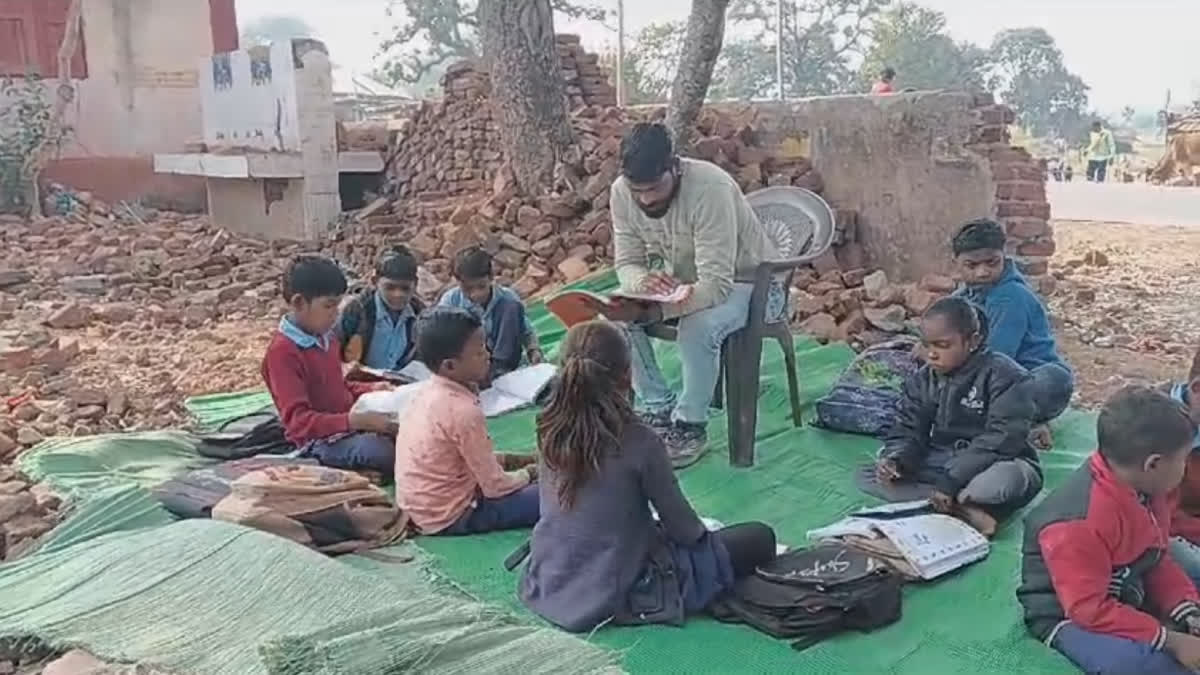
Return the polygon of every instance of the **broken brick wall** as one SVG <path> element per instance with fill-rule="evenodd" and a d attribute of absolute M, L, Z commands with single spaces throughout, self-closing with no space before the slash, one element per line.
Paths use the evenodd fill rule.
<path fill-rule="evenodd" d="M 963 222 L 985 216 L 999 217 L 1010 230 L 1012 251 L 1039 286 L 1045 285 L 1047 258 L 1053 251 L 1041 164 L 1010 145 L 1007 129 L 1012 113 L 988 97 L 959 92 L 920 92 L 900 95 L 824 97 L 781 103 L 707 105 L 697 125 L 697 139 L 690 154 L 722 165 L 748 191 L 768 185 L 796 185 L 820 192 L 838 213 L 839 241 L 835 265 L 843 270 L 880 269 L 897 284 L 951 271 L 950 239 Z M 608 187 L 618 174 L 619 139 L 632 122 L 662 116 L 662 106 L 619 109 L 611 106 L 611 89 L 597 78 L 598 67 L 573 36 L 558 36 L 558 49 L 571 100 L 571 118 L 584 159 L 575 187 L 560 187 L 559 194 L 527 200 L 517 196 L 499 148 L 499 130 L 489 101 L 490 85 L 487 73 L 467 62 L 451 67 L 443 81 L 444 100 L 424 103 L 399 139 L 389 177 L 390 205 L 363 217 L 368 230 L 378 238 L 407 241 L 437 278 L 446 282 L 454 248 L 481 240 L 496 254 L 502 276 L 527 295 L 554 286 L 611 261 L 611 228 L 608 210 Z M 366 261 L 375 247 L 367 244 L 355 257 Z"/>
<path fill-rule="evenodd" d="M 977 217 L 997 217 L 1009 229 L 1011 252 L 1018 255 L 1023 268 L 1041 283 L 1054 248 L 1045 193 L 1044 168 L 1025 151 L 1011 146 L 1006 125 L 1012 121 L 1012 113 L 989 96 L 960 92 L 917 92 L 887 96 L 849 96 L 821 97 L 781 103 L 721 104 L 713 107 L 734 115 L 752 106 L 760 144 L 771 153 L 808 157 L 823 179 L 826 199 L 836 208 L 857 212 L 857 231 L 865 256 L 865 267 L 883 269 L 891 280 L 916 281 L 929 274 L 945 274 L 951 270 L 950 240 L 960 225 Z"/>
<path fill-rule="evenodd" d="M 1012 145 L 1008 129 L 1015 120 L 1015 114 L 1010 108 L 995 103 L 990 95 L 978 95 L 976 99 L 976 135 L 969 147 L 972 151 L 987 157 L 995 190 L 995 206 L 992 215 L 1005 225 L 1008 236 L 1008 248 L 1022 270 L 1039 291 L 1045 294 L 1053 291 L 1055 279 L 1048 272 L 1049 261 L 1056 249 L 1050 218 L 1050 209 L 1046 189 L 1046 168 L 1043 160 L 1034 159 L 1027 150 Z"/>

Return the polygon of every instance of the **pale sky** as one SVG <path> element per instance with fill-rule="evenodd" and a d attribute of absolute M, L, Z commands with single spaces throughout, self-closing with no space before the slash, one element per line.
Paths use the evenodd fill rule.
<path fill-rule="evenodd" d="M 1065 56 L 1067 65 L 1092 86 L 1091 104 L 1103 112 L 1112 114 L 1128 103 L 1141 108 L 1160 108 L 1170 87 L 1175 102 L 1184 102 L 1200 96 L 1200 58 L 1197 54 L 1196 27 L 1200 25 L 1200 0 L 922 0 L 918 3 L 941 11 L 947 15 L 950 35 L 986 46 L 996 32 L 1005 28 L 1041 26 L 1054 36 Z M 379 33 L 387 27 L 386 0 L 238 0 L 239 19 L 243 24 L 261 16 L 284 13 L 298 16 L 314 26 L 337 64 L 362 73 L 371 70 L 379 42 Z M 691 0 L 634 0 L 625 2 L 627 31 L 632 34 L 649 22 L 686 18 Z M 601 27 L 563 24 L 556 29 L 579 32 L 593 49 L 615 41 L 615 35 Z M 603 0 L 615 8 L 617 0 Z"/>

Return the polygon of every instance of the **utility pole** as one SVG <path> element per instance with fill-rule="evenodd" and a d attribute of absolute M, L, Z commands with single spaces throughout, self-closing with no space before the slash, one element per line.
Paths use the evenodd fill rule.
<path fill-rule="evenodd" d="M 776 0 L 777 41 L 776 54 L 777 97 L 781 101 L 785 100 L 783 72 L 783 38 L 784 34 L 783 25 L 783 0 Z"/>
<path fill-rule="evenodd" d="M 615 81 L 616 85 L 616 99 L 618 107 L 623 107 L 625 103 L 624 62 L 625 58 L 625 39 L 624 0 L 616 0 L 617 4 L 617 51 Z"/>

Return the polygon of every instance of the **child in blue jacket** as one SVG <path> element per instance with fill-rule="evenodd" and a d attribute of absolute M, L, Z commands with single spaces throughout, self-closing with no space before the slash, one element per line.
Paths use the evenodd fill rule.
<path fill-rule="evenodd" d="M 1006 236 L 1003 226 L 991 219 L 977 219 L 963 225 L 952 241 L 953 253 L 965 286 L 956 293 L 984 309 L 989 325 L 988 347 L 993 351 L 1008 356 L 1027 369 L 1033 377 L 1031 389 L 1037 410 L 1032 441 L 1041 449 L 1048 449 L 1052 443 L 1046 423 L 1062 414 L 1068 406 L 1074 390 L 1074 374 L 1059 353 L 1045 307 L 1018 270 L 1014 261 L 1005 254 Z"/>

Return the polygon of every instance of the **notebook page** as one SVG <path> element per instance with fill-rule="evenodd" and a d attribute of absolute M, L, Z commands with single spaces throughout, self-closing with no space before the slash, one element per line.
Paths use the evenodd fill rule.
<path fill-rule="evenodd" d="M 373 412 L 397 415 L 406 407 L 409 401 L 420 392 L 425 383 L 417 382 L 382 391 L 368 392 L 359 397 L 352 407 L 351 413 L 368 412 Z"/>
<path fill-rule="evenodd" d="M 415 382 L 423 381 L 432 377 L 432 373 L 426 365 L 422 362 L 417 360 L 412 360 L 405 367 L 398 371 L 398 374 Z"/>
<path fill-rule="evenodd" d="M 544 389 L 557 372 L 557 368 L 553 364 L 541 363 L 516 370 L 495 379 L 490 389 L 481 394 L 481 399 L 487 391 L 496 390 L 510 397 L 521 399 L 528 405 L 533 403 L 537 398 L 538 394 Z"/>
<path fill-rule="evenodd" d="M 964 522 L 949 516 L 938 514 L 930 514 L 905 519 L 876 521 L 874 527 L 889 538 L 925 579 L 947 571 L 946 564 L 955 563 L 953 569 L 986 556 L 990 546 L 983 536 Z"/>
<path fill-rule="evenodd" d="M 479 401 L 486 417 L 495 417 L 530 405 L 531 401 L 522 397 L 516 396 L 494 387 L 479 393 Z"/>

